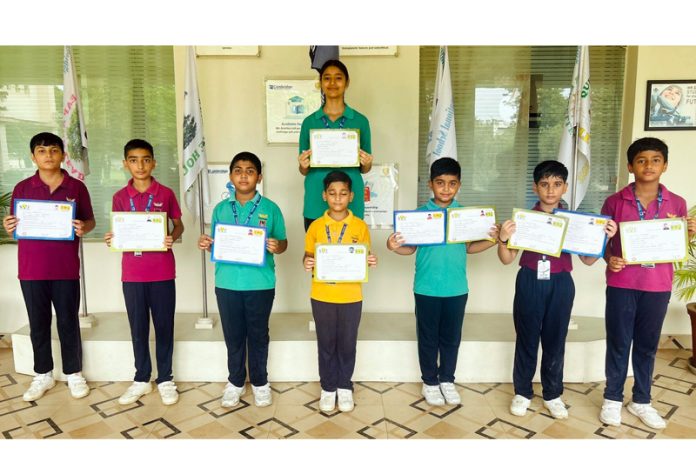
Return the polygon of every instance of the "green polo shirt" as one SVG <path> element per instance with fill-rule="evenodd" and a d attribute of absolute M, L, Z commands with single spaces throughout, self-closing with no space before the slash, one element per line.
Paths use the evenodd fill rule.
<path fill-rule="evenodd" d="M 327 168 L 311 167 L 304 179 L 304 200 L 303 217 L 314 219 L 320 218 L 328 207 L 322 197 L 324 176 L 333 170 L 340 170 L 348 174 L 352 181 L 352 190 L 355 196 L 349 208 L 358 218 L 364 218 L 364 183 L 359 167 L 339 168 Z M 305 118 L 301 127 L 299 142 L 299 153 L 310 148 L 310 130 L 317 129 L 339 129 L 342 117 L 346 117 L 342 128 L 351 129 L 358 129 L 360 136 L 360 148 L 370 154 L 372 153 L 371 144 L 371 134 L 368 118 L 346 105 L 343 116 L 332 122 L 325 114 L 322 108 Z"/>
<path fill-rule="evenodd" d="M 421 295 L 437 297 L 450 297 L 463 295 L 469 292 L 466 270 L 467 254 L 466 243 L 450 244 L 417 247 L 416 255 L 414 285 L 414 292 Z M 442 210 L 431 199 L 428 203 L 417 210 Z M 449 207 L 461 207 L 459 203 L 454 200 Z"/>
<path fill-rule="evenodd" d="M 275 270 L 274 255 L 267 251 L 264 266 L 252 266 L 239 264 L 216 262 L 215 273 L 215 287 L 238 291 L 264 290 L 275 288 Z M 258 206 L 254 211 L 250 221 L 246 225 L 266 228 L 267 238 L 274 238 L 280 240 L 286 240 L 286 230 L 283 216 L 279 207 L 272 201 L 262 196 Z M 258 196 L 258 192 L 255 197 L 247 202 L 243 206 L 233 198 L 226 199 L 217 204 L 212 214 L 212 230 L 217 223 L 236 224 L 232 208 L 232 202 L 235 203 L 238 215 L 238 223 L 244 226 Z"/>

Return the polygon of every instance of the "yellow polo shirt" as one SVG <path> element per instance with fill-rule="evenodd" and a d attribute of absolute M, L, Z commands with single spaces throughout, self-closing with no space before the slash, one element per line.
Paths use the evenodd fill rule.
<path fill-rule="evenodd" d="M 337 243 L 342 230 L 345 223 L 346 228 L 340 243 L 349 244 L 361 244 L 370 245 L 370 238 L 368 226 L 362 219 L 354 216 L 352 212 L 348 210 L 348 215 L 343 221 L 336 221 L 328 216 L 328 211 L 324 212 L 324 215 L 314 221 L 308 229 L 305 238 L 305 251 L 313 255 L 315 251 L 315 244 L 329 243 L 326 230 L 327 226 L 331 237 L 331 243 Z M 337 283 L 319 282 L 312 280 L 311 298 L 324 302 L 336 303 L 340 304 L 357 302 L 362 300 L 362 294 L 361 283 Z"/>

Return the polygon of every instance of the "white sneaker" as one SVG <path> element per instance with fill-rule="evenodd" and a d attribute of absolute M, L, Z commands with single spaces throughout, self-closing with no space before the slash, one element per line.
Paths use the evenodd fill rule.
<path fill-rule="evenodd" d="M 528 408 L 531 402 L 531 400 L 524 397 L 518 394 L 516 394 L 513 398 L 511 402 L 510 409 L 511 414 L 518 416 L 525 416 Z"/>
<path fill-rule="evenodd" d="M 77 372 L 67 376 L 67 383 L 71 394 L 73 398 L 79 399 L 85 397 L 90 393 L 90 389 L 86 382 L 86 379 L 82 376 L 81 372 Z"/>
<path fill-rule="evenodd" d="M 647 426 L 653 429 L 658 429 L 656 430 L 664 429 L 667 425 L 665 420 L 659 415 L 656 409 L 649 404 L 639 404 L 631 401 L 626 407 L 629 412 L 630 413 L 636 416 Z"/>
<path fill-rule="evenodd" d="M 119 399 L 118 402 L 121 405 L 126 405 L 131 404 L 135 402 L 142 396 L 149 393 L 153 390 L 152 384 L 148 381 L 149 382 L 142 382 L 134 381 Z"/>
<path fill-rule="evenodd" d="M 440 389 L 443 396 L 447 404 L 453 405 L 457 405 L 461 403 L 461 399 L 459 394 L 455 387 L 454 383 L 440 383 Z"/>
<path fill-rule="evenodd" d="M 621 411 L 623 404 L 623 402 L 604 399 L 600 413 L 599 418 L 602 423 L 613 426 L 621 426 Z"/>
<path fill-rule="evenodd" d="M 221 406 L 226 408 L 230 408 L 235 406 L 239 404 L 240 398 L 245 392 L 245 386 L 239 387 L 234 386 L 233 384 L 228 382 L 224 390 L 221 402 Z"/>
<path fill-rule="evenodd" d="M 172 405 L 178 402 L 179 398 L 179 393 L 178 393 L 176 384 L 172 381 L 166 381 L 161 383 L 157 386 L 163 405 Z"/>
<path fill-rule="evenodd" d="M 319 409 L 324 412 L 330 412 L 334 410 L 336 403 L 336 396 L 337 392 L 329 392 L 322 390 L 321 391 L 319 406 Z"/>
<path fill-rule="evenodd" d="M 253 391 L 255 405 L 258 407 L 264 407 L 268 406 L 272 404 L 272 394 L 270 384 L 266 383 L 265 385 L 257 387 L 252 385 L 252 393 Z"/>
<path fill-rule="evenodd" d="M 341 389 L 337 389 L 337 393 L 338 407 L 341 412 L 351 412 L 354 408 L 353 394 L 352 390 L 348 389 Z"/>
<path fill-rule="evenodd" d="M 425 399 L 428 404 L 432 406 L 440 406 L 445 404 L 445 399 L 440 389 L 440 385 L 435 385 L 431 386 L 424 383 L 422 387 L 421 395 L 426 398 Z"/>
<path fill-rule="evenodd" d="M 33 379 L 29 387 L 23 395 L 23 400 L 29 402 L 34 401 L 42 397 L 46 391 L 54 387 L 55 385 L 55 381 L 52 375 L 52 370 L 44 374 L 37 374 Z"/>
<path fill-rule="evenodd" d="M 551 414 L 555 419 L 568 419 L 568 412 L 565 404 L 559 396 L 558 398 L 550 400 L 544 400 L 543 404 L 545 408 L 547 408 Z"/>

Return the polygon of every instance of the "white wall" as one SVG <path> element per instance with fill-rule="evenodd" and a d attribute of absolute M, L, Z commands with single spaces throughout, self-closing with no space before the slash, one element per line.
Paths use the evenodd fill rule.
<path fill-rule="evenodd" d="M 285 215 L 290 249 L 276 259 L 278 281 L 274 308 L 275 312 L 309 312 L 309 278 L 300 265 L 303 252 L 302 197 L 302 178 L 297 169 L 297 145 L 267 145 L 265 139 L 264 78 L 311 77 L 316 73 L 308 69 L 307 47 L 262 47 L 260 57 L 202 57 L 198 59 L 198 76 L 209 162 L 229 162 L 235 153 L 245 149 L 257 153 L 264 163 L 265 194 L 278 203 Z M 375 162 L 397 162 L 400 167 L 399 208 L 415 207 L 417 185 L 419 69 L 418 47 L 400 47 L 397 57 L 344 57 L 351 75 L 347 98 L 349 104 L 365 114 L 371 122 Z M 413 257 L 398 256 L 385 250 L 386 231 L 372 231 L 373 247 L 381 262 L 364 288 L 364 310 L 374 312 L 412 312 Z M 625 116 L 633 118 L 632 138 L 642 136 L 645 80 L 663 78 L 690 78 L 696 73 L 696 47 L 638 47 L 635 69 L 635 93 L 635 117 L 631 106 Z M 492 249 L 483 254 L 471 255 L 468 266 L 471 289 L 468 312 L 511 312 L 517 264 L 502 267 Z M 120 286 L 120 259 L 100 243 L 87 243 L 86 248 L 87 287 L 90 312 L 124 310 Z M 199 227 L 185 211 L 183 244 L 176 244 L 178 312 L 201 312 L 200 254 L 195 248 Z M 0 332 L 11 332 L 27 322 L 17 279 L 16 246 L 3 246 L 0 253 Z M 665 139 L 670 146 L 670 169 L 664 177 L 668 187 L 686 198 L 691 205 L 696 201 L 696 192 L 690 179 L 695 164 L 691 157 L 690 145 L 696 140 L 695 132 L 649 132 Z M 577 291 L 574 311 L 576 315 L 604 316 L 604 263 L 587 268 L 575 258 L 574 277 Z M 690 333 L 683 303 L 674 301 L 671 306 L 664 333 Z M 186 49 L 175 46 L 175 61 L 178 115 L 181 110 Z M 208 261 L 208 282 L 209 310 L 216 313 L 212 267 Z"/>

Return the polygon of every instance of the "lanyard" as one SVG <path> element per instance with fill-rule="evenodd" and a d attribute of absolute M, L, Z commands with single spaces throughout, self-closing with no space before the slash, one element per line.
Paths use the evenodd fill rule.
<path fill-rule="evenodd" d="M 261 200 L 261 195 L 259 195 L 257 199 L 258 200 L 255 200 L 251 209 L 244 223 L 245 226 L 249 224 L 252 217 Z M 231 204 L 235 222 L 235 224 L 238 224 L 238 218 L 239 218 L 236 206 L 235 201 L 232 201 Z"/>
<path fill-rule="evenodd" d="M 344 223 L 337 242 L 339 245 L 342 241 L 342 239 L 346 230 L 348 224 Z M 329 226 L 327 225 L 326 224 L 325 229 L 328 243 L 332 243 L 331 235 Z"/>
<path fill-rule="evenodd" d="M 341 116 L 338 121 L 339 123 L 338 129 L 343 129 L 344 126 L 346 121 L 346 117 L 345 116 Z M 325 128 L 329 129 L 330 127 L 329 121 L 328 117 L 325 115 L 320 118 L 324 122 Z"/>
<path fill-rule="evenodd" d="M 636 194 L 635 183 L 632 189 L 638 210 L 640 221 L 645 220 L 646 211 L 643 207 L 641 203 L 638 199 Z M 662 204 L 663 198 L 662 193 L 662 189 L 660 186 L 658 189 L 657 202 L 658 200 L 657 210 L 653 219 L 658 219 L 660 209 Z"/>
<path fill-rule="evenodd" d="M 147 204 L 144 211 L 149 213 L 153 200 L 153 194 L 149 194 L 149 196 Z M 129 197 L 130 203 L 131 212 L 133 212 L 137 211 L 132 197 Z"/>

